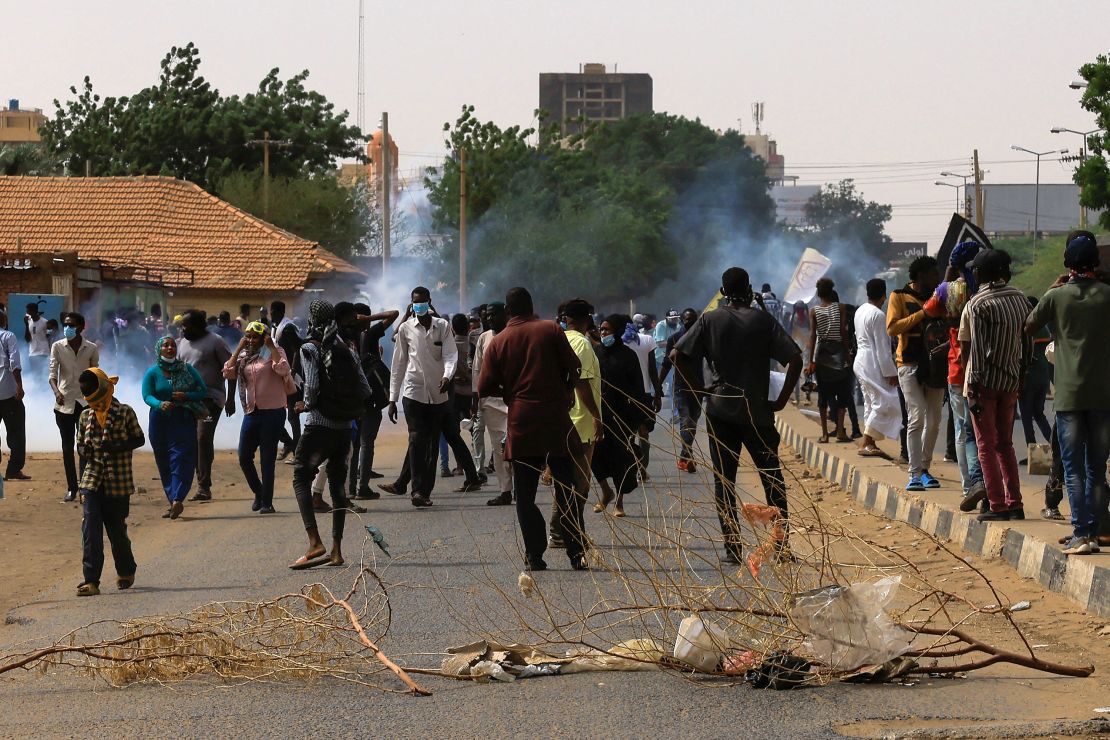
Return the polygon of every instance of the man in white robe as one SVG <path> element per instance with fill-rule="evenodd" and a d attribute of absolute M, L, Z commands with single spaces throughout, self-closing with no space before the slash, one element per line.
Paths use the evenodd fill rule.
<path fill-rule="evenodd" d="M 860 385 L 864 400 L 864 427 L 859 454 L 865 457 L 889 457 L 876 446 L 876 438 L 898 438 L 902 425 L 901 412 L 897 389 L 897 371 L 886 326 L 886 316 L 882 308 L 886 298 L 886 283 L 879 278 L 868 281 L 866 288 L 868 302 L 857 309 L 854 320 L 857 350 L 853 368 Z"/>

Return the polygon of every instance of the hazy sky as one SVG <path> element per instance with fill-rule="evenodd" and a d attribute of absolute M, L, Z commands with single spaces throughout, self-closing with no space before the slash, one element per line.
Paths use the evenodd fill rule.
<path fill-rule="evenodd" d="M 1035 164 L 1010 149 L 1011 144 L 1042 150 L 1080 146 L 1079 136 L 1049 134 L 1051 126 L 1092 129 L 1093 118 L 1078 107 L 1078 93 L 1067 87 L 1080 65 L 1109 50 L 1110 4 L 1107 0 L 839 1 L 774 2 L 583 0 L 538 3 L 484 0 L 383 2 L 367 0 L 366 128 L 375 129 L 381 111 L 388 109 L 404 172 L 436 161 L 443 151 L 442 123 L 453 120 L 463 103 L 475 104 L 477 116 L 505 125 L 530 123 L 538 101 L 538 73 L 577 70 L 580 62 L 617 63 L 623 72 L 648 72 L 654 77 L 654 109 L 698 118 L 714 128 L 741 126 L 751 132 L 751 102 L 766 102 L 764 130 L 775 137 L 789 173 L 810 184 L 854 176 L 867 197 L 896 206 L 890 230 L 895 239 L 939 242 L 955 199 L 953 189 L 934 185 L 942 169 L 970 172 L 971 149 L 978 147 L 989 182 L 1032 182 Z M 234 0 L 55 2 L 0 1 L 6 29 L 0 51 L 0 98 L 47 110 L 87 73 L 101 94 L 124 95 L 156 81 L 159 61 L 171 45 L 195 42 L 201 50 L 204 76 L 225 94 L 248 92 L 275 65 L 285 77 L 306 68 L 312 72 L 308 83 L 354 115 L 357 87 L 358 0 Z M 1042 182 L 1067 182 L 1071 175 L 1058 162 L 1042 165 Z"/>

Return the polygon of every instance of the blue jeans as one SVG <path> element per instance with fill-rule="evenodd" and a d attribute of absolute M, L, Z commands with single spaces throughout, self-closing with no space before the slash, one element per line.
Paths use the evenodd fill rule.
<path fill-rule="evenodd" d="M 687 391 L 676 389 L 672 399 L 672 408 L 673 422 L 678 428 L 681 441 L 681 453 L 679 459 L 688 461 L 692 459 L 692 446 L 696 433 L 698 423 L 701 413 L 701 407 L 695 398 Z"/>
<path fill-rule="evenodd" d="M 965 495 L 975 483 L 983 483 L 983 476 L 978 456 L 978 448 L 972 425 L 969 403 L 962 391 L 962 386 L 953 384 L 949 386 L 949 397 L 951 416 L 954 422 L 956 455 L 961 476 L 962 487 Z"/>
<path fill-rule="evenodd" d="M 149 438 L 165 494 L 170 504 L 184 501 L 192 484 L 197 465 L 198 450 L 197 429 L 197 419 L 189 410 L 176 406 L 168 413 L 152 408 L 149 415 L 148 430 Z"/>
<path fill-rule="evenodd" d="M 243 417 L 238 448 L 239 462 L 246 481 L 254 496 L 256 502 L 264 506 L 272 506 L 273 498 L 277 449 L 284 427 L 287 413 L 285 407 L 276 409 L 257 409 Z M 261 451 L 261 479 L 255 465 L 255 451 Z"/>
<path fill-rule="evenodd" d="M 1099 518 L 1107 506 L 1106 493 L 1106 465 L 1110 452 L 1110 411 L 1094 411 L 1059 411 L 1056 415 L 1056 422 L 1064 473 L 1064 484 L 1068 494 L 1074 537 L 1097 537 Z"/>

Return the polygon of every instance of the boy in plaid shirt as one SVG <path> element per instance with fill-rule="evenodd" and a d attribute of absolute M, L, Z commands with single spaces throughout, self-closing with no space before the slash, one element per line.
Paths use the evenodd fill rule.
<path fill-rule="evenodd" d="M 99 594 L 99 584 L 104 562 L 103 538 L 106 532 L 111 545 L 119 589 L 128 589 L 134 582 L 136 566 L 127 532 L 126 521 L 129 511 L 129 499 L 134 490 L 132 451 L 145 445 L 145 438 L 133 408 L 114 399 L 114 388 L 119 378 L 107 376 L 99 367 L 82 372 L 79 379 L 81 391 L 88 405 L 79 418 L 77 444 L 79 452 L 87 462 L 79 484 L 84 516 L 82 525 L 83 547 L 83 581 L 77 588 L 77 596 L 91 596 Z"/>

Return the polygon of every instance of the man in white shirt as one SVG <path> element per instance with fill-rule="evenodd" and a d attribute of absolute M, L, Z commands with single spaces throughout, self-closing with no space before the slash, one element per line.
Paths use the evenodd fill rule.
<path fill-rule="evenodd" d="M 26 414 L 23 400 L 24 394 L 18 345 L 15 335 L 8 329 L 7 315 L 0 310 L 0 419 L 5 427 L 10 454 L 4 480 L 27 480 L 31 477 L 22 472 L 25 462 L 25 422 Z"/>
<path fill-rule="evenodd" d="M 488 500 L 487 504 L 493 506 L 513 504 L 513 485 L 512 466 L 504 458 L 504 444 L 507 433 L 508 406 L 502 397 L 480 397 L 478 393 L 478 380 L 480 376 L 486 348 L 492 339 L 505 328 L 508 318 L 504 302 L 497 301 L 486 304 L 486 320 L 491 328 L 479 336 L 475 350 L 472 372 L 475 404 L 485 420 L 485 429 L 489 434 L 493 449 L 493 462 L 501 493 L 497 496 Z"/>
<path fill-rule="evenodd" d="M 28 303 L 26 307 L 27 312 L 24 318 L 25 326 L 25 340 L 28 344 L 29 370 L 33 378 L 41 378 L 47 364 L 50 353 L 50 341 L 47 330 L 47 320 L 39 311 L 38 303 Z"/>
<path fill-rule="evenodd" d="M 408 453 L 412 477 L 412 504 L 423 508 L 432 504 L 430 497 L 434 485 L 437 443 L 450 411 L 448 404 L 448 391 L 458 360 L 457 350 L 449 323 L 444 319 L 433 315 L 429 289 L 417 286 L 411 293 L 411 316 L 400 325 L 395 336 L 395 347 L 392 362 L 388 415 L 392 424 L 397 422 L 397 402 L 401 399 L 409 432 Z"/>
<path fill-rule="evenodd" d="M 99 365 L 99 352 L 96 344 L 83 338 L 82 333 L 85 327 L 85 318 L 76 312 L 63 315 L 63 338 L 51 346 L 49 364 L 49 384 L 55 396 L 55 419 L 61 436 L 63 460 L 67 483 L 67 492 L 63 501 L 71 502 L 77 499 L 78 469 L 74 459 L 76 434 L 79 417 L 85 406 L 79 382 L 80 373 Z M 85 462 L 83 456 L 80 460 L 80 467 L 83 472 Z"/>
<path fill-rule="evenodd" d="M 641 400 L 645 407 L 653 410 L 647 415 L 639 431 L 639 461 L 642 480 L 649 480 L 646 468 L 649 462 L 650 445 L 649 436 L 655 425 L 655 414 L 661 409 L 662 395 L 655 359 L 657 344 L 651 334 L 638 331 L 634 322 L 629 324 L 624 337 L 622 337 L 623 343 L 635 352 L 640 363 L 644 384 L 644 396 Z M 644 319 L 641 315 L 637 314 L 643 323 Z"/>

